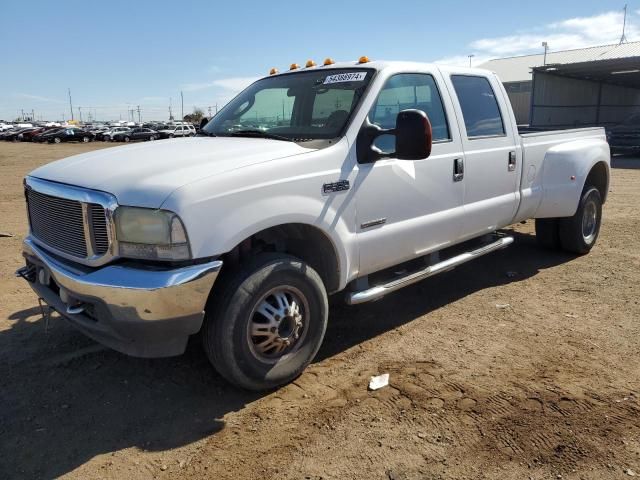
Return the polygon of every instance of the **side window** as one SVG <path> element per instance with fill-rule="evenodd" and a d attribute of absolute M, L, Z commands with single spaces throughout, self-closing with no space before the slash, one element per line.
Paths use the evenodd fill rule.
<path fill-rule="evenodd" d="M 428 74 L 397 74 L 387 80 L 369 114 L 369 121 L 385 129 L 395 128 L 397 114 L 401 111 L 407 109 L 416 109 L 424 111 L 428 116 L 432 126 L 433 142 L 450 140 L 451 138 L 446 116 L 440 94 L 432 76 Z M 384 152 L 392 152 L 395 147 L 395 137 L 391 135 L 382 135 L 373 143 Z"/>
<path fill-rule="evenodd" d="M 505 136 L 505 130 L 499 106 L 493 90 L 487 78 L 475 76 L 453 75 L 451 79 L 460 104 L 468 137 L 470 138 L 488 136 Z"/>

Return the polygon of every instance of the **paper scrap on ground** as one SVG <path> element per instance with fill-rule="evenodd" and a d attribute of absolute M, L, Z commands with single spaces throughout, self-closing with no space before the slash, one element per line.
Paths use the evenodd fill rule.
<path fill-rule="evenodd" d="M 384 387 L 388 386 L 389 382 L 389 374 L 387 373 L 378 376 L 374 376 L 370 377 L 369 390 L 375 391 Z"/>

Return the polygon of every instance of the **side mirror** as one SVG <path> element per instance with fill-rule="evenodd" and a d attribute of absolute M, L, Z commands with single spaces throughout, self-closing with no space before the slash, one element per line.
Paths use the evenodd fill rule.
<path fill-rule="evenodd" d="M 396 129 L 384 129 L 370 122 L 367 118 L 358 135 L 356 142 L 356 152 L 359 163 L 372 163 L 380 159 L 393 157 L 403 160 L 417 160 L 424 159 L 430 156 L 432 145 L 432 130 L 430 122 L 426 114 L 422 111 L 414 109 L 409 109 L 399 112 L 396 118 Z M 384 135 L 395 135 L 395 153 L 385 153 L 374 145 L 375 138 Z"/>
<path fill-rule="evenodd" d="M 397 116 L 395 132 L 396 138 L 396 158 L 403 160 L 417 160 L 424 159 L 430 156 L 432 145 L 432 128 L 426 113 L 420 110 L 411 109 L 399 112 Z"/>

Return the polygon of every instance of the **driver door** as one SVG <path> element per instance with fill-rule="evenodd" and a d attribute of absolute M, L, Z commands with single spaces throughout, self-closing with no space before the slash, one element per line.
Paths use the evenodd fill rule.
<path fill-rule="evenodd" d="M 457 128 L 450 128 L 457 121 L 449 97 L 440 93 L 445 90 L 439 72 L 434 71 L 429 73 L 405 73 L 393 75 L 387 80 L 369 114 L 369 121 L 383 128 L 394 128 L 397 112 L 407 109 L 419 109 L 427 114 L 432 125 L 433 137 L 432 153 L 428 158 L 414 161 L 391 158 L 382 159 L 370 164 L 360 164 L 357 180 L 357 231 L 360 254 L 360 274 L 365 275 L 432 252 L 455 242 L 460 234 L 464 209 L 464 182 L 454 175 L 455 166 L 464 156 Z M 393 152 L 395 145 L 395 136 L 382 135 L 373 144 L 385 152 Z"/>

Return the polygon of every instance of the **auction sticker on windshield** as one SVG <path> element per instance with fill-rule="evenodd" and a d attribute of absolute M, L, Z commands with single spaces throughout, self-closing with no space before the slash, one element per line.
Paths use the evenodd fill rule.
<path fill-rule="evenodd" d="M 349 73 L 343 73 L 327 76 L 322 84 L 330 84 L 343 82 L 364 81 L 368 72 L 351 72 Z"/>

